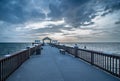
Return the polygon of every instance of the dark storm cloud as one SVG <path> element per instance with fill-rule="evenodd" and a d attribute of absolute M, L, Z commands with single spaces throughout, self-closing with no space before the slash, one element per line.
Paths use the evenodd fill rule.
<path fill-rule="evenodd" d="M 116 10 L 120 9 L 120 0 L 114 0 L 116 1 L 110 0 L 105 0 L 100 2 L 105 5 L 105 10 L 109 9 Z"/>
<path fill-rule="evenodd" d="M 116 1 L 110 0 L 59 0 L 62 2 L 59 5 L 55 4 L 57 5 L 50 4 L 50 6 L 49 7 L 51 12 L 49 13 L 49 17 L 53 18 L 54 19 L 60 19 L 62 16 L 65 20 L 67 24 L 68 23 L 74 27 L 78 27 L 82 25 L 87 25 L 83 23 L 86 22 L 88 22 L 93 24 L 95 22 L 91 22 L 91 19 L 95 18 L 96 16 L 100 15 L 95 13 L 102 12 L 102 14 L 99 14 L 102 16 L 104 16 L 114 11 L 115 10 L 116 10 L 120 9 L 120 0 L 114 0 Z"/>
<path fill-rule="evenodd" d="M 118 4 L 114 4 L 112 8 L 115 9 L 120 9 L 120 2 L 116 3 Z"/>
<path fill-rule="evenodd" d="M 74 27 L 79 27 L 79 26 L 84 24 L 84 22 L 91 22 L 91 19 L 95 17 L 96 16 L 91 14 L 95 13 L 94 9 L 92 8 L 90 7 L 92 7 L 91 4 L 88 3 L 91 3 L 90 0 L 71 0 L 69 3 L 69 0 L 65 0 L 68 2 L 64 2 L 64 0 L 63 0 L 62 4 L 63 2 L 63 5 L 67 5 L 66 4 L 68 5 L 68 9 L 63 11 L 66 13 L 64 15 L 68 24 L 70 21 L 70 24 Z M 93 15 L 90 17 L 88 16 Z M 70 6 L 71 5 L 73 6 Z"/>
<path fill-rule="evenodd" d="M 110 10 L 109 11 L 102 14 L 101 16 L 104 16 L 109 13 L 113 11 L 114 10 L 120 9 L 120 1 L 118 0 L 112 1 L 114 0 L 58 0 L 54 1 L 50 0 L 47 0 L 43 3 L 46 3 L 50 1 L 49 5 L 48 3 L 48 7 L 50 11 L 50 14 L 49 12 L 48 17 L 52 18 L 52 20 L 58 20 L 62 18 L 64 18 L 66 22 L 67 23 L 68 23 L 74 27 L 79 27 L 80 25 L 84 25 L 84 22 L 88 22 L 92 23 L 91 20 L 92 19 L 98 15 L 94 14 L 97 13 L 96 9 L 93 8 L 97 7 L 95 6 L 102 5 L 104 8 L 105 6 L 104 11 Z M 41 19 L 39 18 L 43 19 L 45 18 L 45 14 L 44 14 L 38 10 L 33 8 L 35 7 L 31 5 L 31 7 L 27 6 L 30 2 L 32 0 L 0 0 L 0 20 L 13 23 L 19 23 L 31 20 L 38 19 L 36 18 Z M 40 5 L 36 5 L 39 7 L 40 7 Z M 58 3 L 59 1 L 59 5 Z"/>
<path fill-rule="evenodd" d="M 114 0 L 116 1 L 110 0 L 103 0 L 105 1 L 101 1 L 101 2 L 105 7 L 104 11 L 110 10 L 109 11 L 102 14 L 101 16 L 104 16 L 110 13 L 111 13 L 116 10 L 120 10 L 120 0 Z"/>
<path fill-rule="evenodd" d="M 116 22 L 114 23 L 116 24 L 120 24 L 120 20 Z"/>
<path fill-rule="evenodd" d="M 38 11 L 34 9 L 30 11 L 25 10 L 26 6 L 29 2 L 29 0 L 0 0 L 0 20 L 7 22 L 14 23 L 18 23 L 25 22 L 26 21 L 37 17 L 42 18 L 44 17 L 44 14 L 43 14 Z"/>
<path fill-rule="evenodd" d="M 59 7 L 56 6 L 58 5 L 50 4 L 49 3 L 49 8 L 51 12 L 47 15 L 50 17 L 52 17 L 53 20 L 55 20 L 58 19 L 56 20 L 61 19 L 62 12 L 60 11 Z"/>
<path fill-rule="evenodd" d="M 66 22 L 71 24 L 71 25 L 75 26 L 75 27 L 80 25 L 80 22 L 78 21 L 84 22 L 85 21 L 89 21 L 89 20 L 88 16 L 85 16 L 90 14 L 94 11 L 90 9 L 84 10 L 87 9 L 83 7 L 86 7 L 82 5 L 84 5 L 90 0 L 61 0 L 61 4 L 59 6 L 57 5 L 50 5 L 50 8 L 51 12 L 49 16 L 53 18 L 58 18 L 59 19 L 61 17 L 65 18 L 65 20 Z M 87 11 L 87 13 L 83 13 L 86 11 Z M 86 17 L 88 18 L 85 18 Z"/>

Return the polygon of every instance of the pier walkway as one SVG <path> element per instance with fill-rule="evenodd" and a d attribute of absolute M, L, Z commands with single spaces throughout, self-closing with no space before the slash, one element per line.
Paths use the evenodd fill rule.
<path fill-rule="evenodd" d="M 95 67 L 85 62 L 84 62 L 77 58 L 74 58 L 72 55 L 68 54 L 63 55 L 59 53 L 59 50 L 57 48 L 48 46 L 44 46 L 42 51 L 41 55 L 34 55 L 30 57 L 27 61 L 20 66 L 20 68 L 15 71 L 6 81 L 120 81 L 120 79 L 117 78 L 107 73 L 102 71 L 103 70 L 98 69 Z"/>

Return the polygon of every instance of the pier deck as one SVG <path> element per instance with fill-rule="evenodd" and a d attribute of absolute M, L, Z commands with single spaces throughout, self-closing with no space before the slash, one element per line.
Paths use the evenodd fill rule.
<path fill-rule="evenodd" d="M 111 75 L 106 73 L 99 69 L 89 64 L 84 62 L 77 58 L 75 58 L 69 54 L 65 54 L 65 55 L 59 53 L 59 50 L 56 48 L 48 46 L 44 46 L 42 51 L 41 55 L 35 55 L 31 56 L 31 58 L 21 65 L 20 68 L 15 71 L 6 81 L 120 81 L 120 79 L 117 78 Z"/>

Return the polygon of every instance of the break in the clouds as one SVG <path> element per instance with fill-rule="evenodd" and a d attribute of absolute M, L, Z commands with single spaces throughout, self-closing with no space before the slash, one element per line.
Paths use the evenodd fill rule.
<path fill-rule="evenodd" d="M 55 39 L 62 41 L 75 42 L 73 41 L 82 42 L 93 42 L 91 41 L 100 42 L 108 41 L 112 42 L 116 41 L 119 42 L 120 40 L 120 15 L 119 17 L 120 11 L 120 0 L 71 0 L 0 0 L 0 29 L 1 27 L 0 34 L 0 41 L 3 42 L 9 42 L 16 41 L 14 42 L 28 41 L 32 41 L 36 39 L 41 39 L 47 36 L 52 38 Z"/>

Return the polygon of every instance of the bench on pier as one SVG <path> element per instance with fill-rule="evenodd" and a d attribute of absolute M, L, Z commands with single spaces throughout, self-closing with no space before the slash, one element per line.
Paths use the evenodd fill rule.
<path fill-rule="evenodd" d="M 59 49 L 60 53 L 65 54 L 65 50 L 63 49 Z"/>

